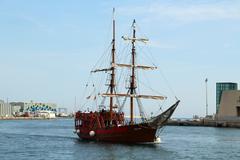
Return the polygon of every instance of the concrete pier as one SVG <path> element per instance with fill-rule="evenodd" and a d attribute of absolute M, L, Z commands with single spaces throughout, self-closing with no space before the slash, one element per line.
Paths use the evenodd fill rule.
<path fill-rule="evenodd" d="M 240 121 L 232 121 L 220 120 L 204 119 L 200 119 L 198 120 L 169 120 L 167 124 L 167 125 L 176 126 L 196 126 L 213 127 L 225 127 L 240 128 Z"/>

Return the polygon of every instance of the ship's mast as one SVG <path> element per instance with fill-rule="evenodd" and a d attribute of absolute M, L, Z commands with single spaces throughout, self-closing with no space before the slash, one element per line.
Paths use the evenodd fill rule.
<path fill-rule="evenodd" d="M 132 57 L 132 66 L 131 73 L 130 88 L 130 93 L 132 96 L 135 92 L 136 85 L 135 82 L 135 56 L 136 55 L 135 48 L 135 41 L 136 37 L 135 32 L 136 34 L 135 25 L 135 19 L 134 19 L 132 27 L 133 27 L 133 31 L 132 46 L 132 53 L 131 51 Z M 134 123 L 133 118 L 133 112 L 134 102 L 133 97 L 130 97 L 130 124 L 133 124 Z"/>
<path fill-rule="evenodd" d="M 136 93 L 136 87 L 137 89 L 135 71 L 137 69 L 151 70 L 156 69 L 158 68 L 154 66 L 149 66 L 136 64 L 136 49 L 135 44 L 137 41 L 145 43 L 149 40 L 145 38 L 136 38 L 136 22 L 134 19 L 132 26 L 133 30 L 131 38 L 122 36 L 123 39 L 127 41 L 131 41 L 132 46 L 131 57 L 131 64 L 126 64 L 116 63 L 115 58 L 115 52 L 116 54 L 115 47 L 115 27 L 114 8 L 113 11 L 113 33 L 112 41 L 111 62 L 111 67 L 109 68 L 97 69 L 90 71 L 93 73 L 105 71 L 106 72 L 111 72 L 110 83 L 109 85 L 110 93 L 108 93 L 109 89 L 106 93 L 100 94 L 104 97 L 110 97 L 110 106 L 109 104 L 110 110 L 110 125 L 112 122 L 112 115 L 114 107 L 114 103 L 113 98 L 116 97 L 129 97 L 130 99 L 130 124 L 134 124 L 133 116 L 134 102 L 134 98 L 141 98 L 148 99 L 163 100 L 167 98 L 163 96 L 153 95 L 140 95 Z M 125 67 L 130 68 L 131 72 L 130 79 L 129 84 L 130 82 L 128 93 L 116 93 L 115 86 L 116 86 L 115 77 L 115 68 L 118 67 Z M 121 112 L 121 107 L 120 110 Z"/>
<path fill-rule="evenodd" d="M 112 30 L 113 28 L 112 32 L 113 30 L 112 45 L 112 54 L 111 67 L 112 65 L 111 69 L 112 71 L 111 75 L 110 88 L 110 94 L 113 94 L 115 85 L 115 66 L 114 68 L 115 60 L 115 18 L 114 16 L 115 12 L 115 8 L 113 8 L 113 26 Z M 110 121 L 112 120 L 112 116 L 113 104 L 113 97 L 110 97 Z"/>

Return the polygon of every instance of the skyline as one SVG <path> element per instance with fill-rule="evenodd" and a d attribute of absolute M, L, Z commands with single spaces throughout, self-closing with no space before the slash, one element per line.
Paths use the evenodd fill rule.
<path fill-rule="evenodd" d="M 12 101 L 32 101 L 54 102 L 61 106 L 70 107 L 74 106 L 75 95 L 79 101 L 90 71 L 108 45 L 111 40 L 111 25 L 112 7 L 116 7 L 116 15 L 118 47 L 121 36 L 126 34 L 126 30 L 131 26 L 132 20 L 136 19 L 142 33 L 150 39 L 149 46 L 157 64 L 163 71 L 171 87 L 182 102 L 173 117 L 191 117 L 196 114 L 201 116 L 205 116 L 205 79 L 208 78 L 208 102 L 209 114 L 215 113 L 215 83 L 228 81 L 239 83 L 240 77 L 237 73 L 240 46 L 238 44 L 240 37 L 240 1 L 235 1 L 190 1 L 142 1 L 106 1 L 102 2 L 96 1 L 91 2 L 68 1 L 51 1 L 33 2 L 29 0 L 17 1 L 18 0 L 7 1 L 1 0 L 0 5 L 0 56 L 1 60 L 0 67 L 1 90 L 0 99 Z"/>

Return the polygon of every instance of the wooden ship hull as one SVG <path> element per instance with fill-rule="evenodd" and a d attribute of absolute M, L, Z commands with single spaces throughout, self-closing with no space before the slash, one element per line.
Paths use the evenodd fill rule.
<path fill-rule="evenodd" d="M 84 140 L 100 141 L 104 142 L 123 143 L 137 143 L 154 142 L 156 139 L 155 135 L 157 130 L 158 129 L 153 128 L 149 126 L 144 126 L 144 124 L 140 125 L 141 124 L 135 124 L 137 125 L 118 126 L 112 127 L 93 130 L 82 128 L 81 128 L 79 133 L 77 133 L 80 138 Z M 94 135 L 89 134 L 92 130 L 94 133 Z"/>
<path fill-rule="evenodd" d="M 155 117 L 148 120 L 144 123 L 124 125 L 124 114 L 113 113 L 113 121 L 116 123 L 106 126 L 109 121 L 108 116 L 111 112 L 105 112 L 85 113 L 77 112 L 75 118 L 75 129 L 77 134 L 81 139 L 86 140 L 98 141 L 118 143 L 136 143 L 155 142 L 157 138 L 156 134 L 157 130 L 164 126 L 175 110 L 178 105 L 180 101 L 177 101 L 175 104 L 168 108 L 165 112 Z"/>

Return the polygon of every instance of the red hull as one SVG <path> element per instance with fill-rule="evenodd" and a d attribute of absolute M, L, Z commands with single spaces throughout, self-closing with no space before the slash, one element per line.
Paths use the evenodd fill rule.
<path fill-rule="evenodd" d="M 153 142 L 155 141 L 155 137 L 156 131 L 157 129 L 152 128 L 152 127 L 140 125 L 141 124 L 138 124 L 134 125 L 130 125 L 122 126 L 116 127 L 118 126 L 106 128 L 101 128 L 93 130 L 90 130 L 86 128 L 80 128 L 80 132 L 77 133 L 80 138 L 82 139 L 98 141 L 112 142 L 121 143 L 136 143 Z M 90 132 L 93 131 L 94 131 L 94 135 L 90 136 Z"/>
<path fill-rule="evenodd" d="M 112 112 L 112 124 L 110 124 L 110 112 L 94 112 L 86 113 L 76 112 L 75 119 L 75 128 L 76 132 L 81 139 L 90 140 L 110 142 L 123 143 L 137 143 L 154 142 L 156 139 L 156 131 L 164 125 L 171 116 L 178 105 L 180 101 L 178 101 L 161 114 L 153 118 L 148 120 L 148 122 L 144 123 L 129 125 L 124 125 L 124 114 Z"/>

